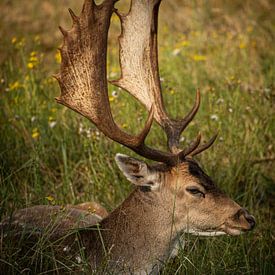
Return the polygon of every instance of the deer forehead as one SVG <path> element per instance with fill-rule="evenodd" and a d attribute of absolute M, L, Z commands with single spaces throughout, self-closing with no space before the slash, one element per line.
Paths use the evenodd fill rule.
<path fill-rule="evenodd" d="M 190 165 L 188 162 L 184 162 L 176 166 L 171 169 L 170 176 L 172 180 L 172 182 L 180 181 L 182 184 L 190 182 L 198 182 L 199 184 L 199 177 L 200 179 L 199 171 L 195 172 L 193 168 L 191 169 L 190 170 Z"/>
<path fill-rule="evenodd" d="M 213 181 L 199 166 L 196 162 L 192 160 L 183 162 L 176 166 L 172 168 L 166 176 L 166 180 L 168 184 L 168 185 L 172 186 L 177 185 L 177 188 L 184 187 L 187 185 L 192 185 L 196 186 L 197 185 L 202 186 L 205 190 L 210 191 L 218 191 L 220 192 L 218 188 Z"/>

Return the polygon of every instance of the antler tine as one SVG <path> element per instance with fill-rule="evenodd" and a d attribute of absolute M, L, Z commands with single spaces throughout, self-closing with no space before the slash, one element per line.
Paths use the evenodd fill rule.
<path fill-rule="evenodd" d="M 218 135 L 218 133 L 216 133 L 209 141 L 197 148 L 188 154 L 188 156 L 192 157 L 196 155 L 209 148 L 215 141 Z"/>
<path fill-rule="evenodd" d="M 201 134 L 199 133 L 197 137 L 190 145 L 190 146 L 183 150 L 179 153 L 179 159 L 184 160 L 186 156 L 190 155 L 190 153 L 191 153 L 199 146 L 201 139 Z"/>
<path fill-rule="evenodd" d="M 199 108 L 200 104 L 200 93 L 199 89 L 197 89 L 195 102 L 192 108 L 189 112 L 183 119 L 179 120 L 170 120 L 166 121 L 166 125 L 165 128 L 167 135 L 168 139 L 167 143 L 169 148 L 171 152 L 176 153 L 180 151 L 179 146 L 179 142 L 181 134 L 188 125 L 192 120 L 196 114 Z"/>
<path fill-rule="evenodd" d="M 181 120 L 179 122 L 180 126 L 180 130 L 183 131 L 185 131 L 184 130 L 192 120 L 196 114 L 200 106 L 200 91 L 198 88 L 196 92 L 196 97 L 194 105 L 190 112 Z"/>
<path fill-rule="evenodd" d="M 95 124 L 100 131 L 113 140 L 129 148 L 144 157 L 153 160 L 166 163 L 172 165 L 176 163 L 178 158 L 174 155 L 147 147 L 144 142 L 153 122 L 154 114 L 155 109 L 150 107 L 150 112 L 145 126 L 142 132 L 137 136 L 130 135 L 121 130 L 114 121 L 112 115 L 108 95 L 106 68 L 107 44 L 107 39 L 111 16 L 114 10 L 114 3 L 118 0 L 105 0 L 102 4 L 98 6 L 91 0 L 86 0 L 81 14 L 78 18 L 71 10 L 70 13 L 74 23 L 71 31 L 66 31 L 60 27 L 64 40 L 61 50 L 61 54 L 62 60 L 60 73 L 55 76 L 59 83 L 61 90 L 61 96 L 56 99 L 58 103 L 62 104 L 79 113 Z"/>

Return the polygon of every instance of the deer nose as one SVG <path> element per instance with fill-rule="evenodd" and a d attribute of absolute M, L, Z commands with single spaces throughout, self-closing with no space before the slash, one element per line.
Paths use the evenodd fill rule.
<path fill-rule="evenodd" d="M 246 209 L 240 209 L 239 212 L 239 217 L 242 216 L 243 216 L 248 223 L 250 227 L 249 226 L 248 230 L 252 230 L 255 227 L 256 223 L 255 218 L 251 215 L 249 213 Z"/>
<path fill-rule="evenodd" d="M 256 224 L 255 218 L 246 211 L 245 212 L 244 216 L 246 220 L 249 224 L 250 225 L 250 229 L 248 230 L 252 230 L 255 226 Z"/>

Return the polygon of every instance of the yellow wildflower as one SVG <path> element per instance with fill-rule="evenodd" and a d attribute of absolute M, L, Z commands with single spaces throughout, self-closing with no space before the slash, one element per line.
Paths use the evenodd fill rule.
<path fill-rule="evenodd" d="M 37 139 L 40 135 L 40 134 L 37 128 L 34 128 L 32 131 L 32 137 L 33 139 Z"/>
<path fill-rule="evenodd" d="M 126 124 L 125 122 L 123 125 L 122 123 L 122 128 L 127 128 L 128 126 L 127 122 Z"/>
<path fill-rule="evenodd" d="M 32 69 L 37 66 L 37 65 L 39 62 L 39 60 L 37 56 L 37 52 L 33 51 L 30 54 L 29 61 L 28 59 L 27 67 L 28 69 Z"/>
<path fill-rule="evenodd" d="M 62 63 L 61 62 L 61 55 L 59 50 L 57 50 L 55 54 L 55 59 L 58 64 Z"/>
<path fill-rule="evenodd" d="M 201 61 L 206 61 L 207 59 L 207 57 L 203 55 L 193 55 L 192 58 L 193 60 L 198 62 Z"/>
<path fill-rule="evenodd" d="M 112 96 L 109 96 L 109 101 L 112 102 L 116 99 Z"/>
<path fill-rule="evenodd" d="M 183 47 L 186 47 L 190 45 L 190 42 L 186 40 L 182 41 L 181 41 L 180 45 Z"/>
<path fill-rule="evenodd" d="M 50 194 L 49 196 L 45 197 L 49 202 L 53 202 L 55 200 L 54 197 L 53 198 Z"/>
<path fill-rule="evenodd" d="M 31 56 L 29 60 L 30 62 L 37 63 L 38 62 L 38 58 L 35 56 Z"/>
<path fill-rule="evenodd" d="M 55 200 L 53 196 L 50 195 L 44 198 L 50 203 L 50 204 L 55 205 Z M 63 210 L 62 207 L 61 210 Z"/>
<path fill-rule="evenodd" d="M 241 42 L 240 41 L 239 48 L 242 49 L 246 48 L 247 45 L 245 44 L 247 43 Z"/>
<path fill-rule="evenodd" d="M 29 69 L 33 69 L 34 67 L 34 63 L 28 62 L 27 65 L 28 70 Z"/>
<path fill-rule="evenodd" d="M 21 85 L 20 84 L 18 81 L 13 82 L 15 83 L 10 83 L 9 85 L 9 89 L 10 91 L 14 90 L 18 90 L 16 89 L 20 88 Z"/>
<path fill-rule="evenodd" d="M 190 43 L 188 40 L 184 39 L 180 41 L 176 44 L 176 47 L 180 47 L 178 48 L 183 47 L 187 47 L 191 44 Z"/>
<path fill-rule="evenodd" d="M 15 44 L 17 42 L 17 38 L 15 37 L 13 37 L 11 41 L 12 44 Z"/>

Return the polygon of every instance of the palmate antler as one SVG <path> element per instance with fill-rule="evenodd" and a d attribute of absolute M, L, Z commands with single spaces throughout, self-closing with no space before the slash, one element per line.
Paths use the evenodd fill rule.
<path fill-rule="evenodd" d="M 57 98 L 58 102 L 70 108 L 84 116 L 94 123 L 100 131 L 113 140 L 131 149 L 143 157 L 170 165 L 175 165 L 181 161 L 187 156 L 192 156 L 199 153 L 212 145 L 216 136 L 211 139 L 208 143 L 198 148 L 200 141 L 200 135 L 187 149 L 179 150 L 179 140 L 182 132 L 193 118 L 198 110 L 200 102 L 200 94 L 197 90 L 196 101 L 192 109 L 183 120 L 173 120 L 169 118 L 163 106 L 158 67 L 157 42 L 157 29 L 158 11 L 161 0 L 133 0 L 128 15 L 122 15 L 114 9 L 114 5 L 117 0 L 105 0 L 101 5 L 96 5 L 93 0 L 85 0 L 81 14 L 79 18 L 69 9 L 73 22 L 73 28 L 69 31 L 60 28 L 64 38 L 61 54 L 62 60 L 60 73 L 56 76 L 61 88 L 61 96 Z M 113 120 L 108 97 L 108 86 L 106 70 L 107 40 L 111 16 L 113 12 L 117 13 L 121 21 L 122 27 L 122 33 L 120 37 L 120 51 L 121 79 L 111 82 L 126 90 L 141 102 L 150 112 L 144 128 L 138 136 L 133 136 L 122 131 Z M 154 118 L 166 132 L 170 152 L 163 152 L 146 146 L 144 142 L 152 124 Z"/>

